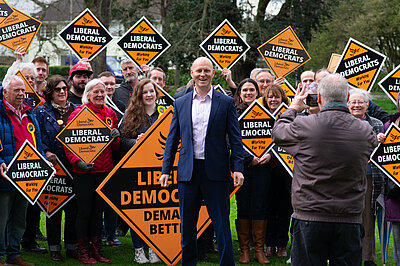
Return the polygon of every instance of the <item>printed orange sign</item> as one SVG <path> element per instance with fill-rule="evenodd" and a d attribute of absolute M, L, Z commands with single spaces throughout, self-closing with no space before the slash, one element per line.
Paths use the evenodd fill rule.
<path fill-rule="evenodd" d="M 8 17 L 14 12 L 11 6 L 8 5 L 4 0 L 0 0 L 0 24 Z"/>
<path fill-rule="evenodd" d="M 386 58 L 386 56 L 367 46 L 351 38 L 350 38 L 343 52 L 340 60 L 336 67 L 335 72 L 340 74 L 348 80 L 349 85 L 355 88 L 360 88 L 365 90 L 370 91 L 381 69 Z"/>
<path fill-rule="evenodd" d="M 284 77 L 301 66 L 311 59 L 311 58 L 300 41 L 291 27 L 290 26 L 285 29 L 269 40 L 265 43 L 258 47 L 258 50 L 276 77 Z"/>
<path fill-rule="evenodd" d="M 219 85 L 214 86 L 214 89 L 226 95 L 227 95 L 227 94 L 223 88 L 222 89 L 221 85 L 217 84 Z"/>
<path fill-rule="evenodd" d="M 227 68 L 229 69 L 251 48 L 243 39 L 240 35 L 227 19 L 225 19 L 200 45 L 201 48 L 214 63 L 216 65 L 221 69 Z"/>
<path fill-rule="evenodd" d="M 4 16 L 0 16 L 1 20 L 3 19 L 3 21 L 0 25 L 0 44 L 14 52 L 17 47 L 22 46 L 27 51 L 40 28 L 42 23 L 36 19 L 14 8 L 10 12 L 7 7 L 5 11 L 8 15 L 4 20 Z M 5 5 L 9 7 L 6 3 Z M 0 9 L 0 14 L 2 11 Z"/>
<path fill-rule="evenodd" d="M 245 110 L 239 118 L 239 124 L 240 124 L 242 140 L 245 150 L 254 156 L 260 158 L 270 150 L 274 144 L 273 143 L 271 134 L 275 119 L 273 115 L 260 103 L 256 100 Z"/>
<path fill-rule="evenodd" d="M 341 56 L 340 54 L 332 53 L 327 69 L 329 72 L 333 73 L 336 68 L 336 67 L 340 60 Z"/>
<path fill-rule="evenodd" d="M 296 92 L 296 91 L 289 82 L 285 80 L 285 83 L 281 86 L 284 91 L 286 95 L 289 99 L 289 105 L 295 96 Z"/>
<path fill-rule="evenodd" d="M 110 134 L 111 130 L 110 127 L 99 118 L 85 105 L 79 112 L 57 136 L 57 139 L 73 153 L 84 162 L 90 163 L 94 161 L 99 155 L 113 140 Z"/>
<path fill-rule="evenodd" d="M 139 69 L 141 69 L 140 66 L 144 64 L 150 65 L 170 47 L 170 44 L 156 29 L 145 17 L 143 17 L 133 25 L 117 43 L 121 48 L 134 62 Z"/>
<path fill-rule="evenodd" d="M 379 144 L 377 148 L 373 152 L 370 160 L 382 171 L 395 183 L 400 187 L 400 131 L 399 127 L 392 123 L 388 129 L 385 134 L 386 138 L 384 142 Z"/>
<path fill-rule="evenodd" d="M 75 195 L 73 187 L 73 178 L 66 168 L 59 159 L 57 156 L 57 163 L 53 166 L 56 170 L 55 176 L 51 178 L 49 182 L 39 197 L 38 202 L 39 207 L 41 208 L 48 218 L 49 218 L 63 208 Z"/>
<path fill-rule="evenodd" d="M 42 156 L 28 140 L 26 140 L 12 160 L 8 166 L 8 170 L 6 173 L 6 177 L 27 200 L 28 200 L 33 206 L 48 183 L 49 183 L 51 176 L 55 173 L 55 169 L 51 167 L 49 163 Z"/>
<path fill-rule="evenodd" d="M 379 86 L 386 94 L 392 101 L 396 106 L 397 104 L 397 97 L 400 90 L 400 65 L 399 65 L 394 69 L 378 83 Z"/>
<path fill-rule="evenodd" d="M 100 53 L 111 41 L 113 39 L 111 35 L 108 31 L 102 24 L 93 14 L 89 9 L 86 9 L 79 15 L 58 34 L 61 39 L 65 42 L 76 55 L 79 59 L 84 58 L 92 59 Z"/>
<path fill-rule="evenodd" d="M 152 81 L 156 87 L 157 93 L 157 98 L 156 103 L 158 106 L 158 107 L 162 106 L 164 111 L 170 106 L 173 105 L 174 99 L 171 95 L 162 88 L 159 85 Z"/>
<path fill-rule="evenodd" d="M 25 102 L 33 109 L 34 109 L 41 104 L 41 99 L 37 93 L 19 69 L 15 74 L 15 75 L 20 77 L 23 79 L 25 87 Z"/>
<path fill-rule="evenodd" d="M 179 152 L 176 156 L 170 181 L 171 185 L 165 188 L 160 186 L 159 179 L 161 175 L 163 155 L 173 113 L 173 109 L 171 105 L 148 130 L 121 160 L 100 185 L 96 191 L 158 255 L 167 265 L 175 265 L 181 259 L 181 247 L 180 220 L 177 177 L 177 167 Z M 199 237 L 211 222 L 204 204 L 200 209 L 197 227 L 197 234 Z"/>

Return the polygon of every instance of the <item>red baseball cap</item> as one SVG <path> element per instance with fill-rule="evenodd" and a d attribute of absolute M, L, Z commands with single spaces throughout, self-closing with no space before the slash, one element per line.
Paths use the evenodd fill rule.
<path fill-rule="evenodd" d="M 73 66 L 70 71 L 70 79 L 73 78 L 74 75 L 78 73 L 85 73 L 89 75 L 93 74 L 93 71 L 90 70 L 87 66 L 87 65 L 80 63 L 78 63 Z"/>

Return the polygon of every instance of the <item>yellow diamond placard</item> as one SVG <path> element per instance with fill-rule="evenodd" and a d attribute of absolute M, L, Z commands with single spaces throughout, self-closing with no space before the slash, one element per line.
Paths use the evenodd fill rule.
<path fill-rule="evenodd" d="M 110 134 L 111 130 L 109 126 L 105 123 L 85 105 L 79 112 L 66 126 L 57 136 L 57 139 L 74 154 L 84 162 L 90 163 L 94 161 L 100 154 L 113 140 Z"/>
<path fill-rule="evenodd" d="M 117 43 L 126 54 L 130 58 L 131 58 L 138 68 L 141 69 L 140 66 L 144 64 L 150 65 L 170 47 L 170 43 L 165 39 L 149 21 L 143 16 L 123 35 Z"/>
<path fill-rule="evenodd" d="M 239 118 L 239 122 L 241 130 L 241 134 L 243 145 L 246 151 L 256 157 L 260 158 L 270 150 L 274 144 L 273 144 L 271 135 L 273 126 L 274 125 L 275 117 L 260 103 L 256 100 L 243 112 Z"/>
<path fill-rule="evenodd" d="M 386 56 L 371 48 L 363 44 L 352 38 L 350 38 L 336 67 L 335 72 L 340 74 L 348 80 L 349 85 L 355 88 L 360 88 L 365 90 L 370 91 L 381 69 L 386 58 Z"/>
<path fill-rule="evenodd" d="M 388 129 L 385 134 L 386 138 L 384 142 L 379 144 L 377 148 L 373 152 L 370 160 L 394 182 L 400 187 L 400 130 L 393 122 Z"/>
<path fill-rule="evenodd" d="M 3 0 L 3 5 L 7 10 L 7 16 L 0 16 L 0 20 L 3 20 L 0 25 L 0 44 L 14 52 L 17 47 L 21 46 L 25 48 L 25 51 L 28 51 L 31 44 L 41 26 L 42 22 L 12 7 L 11 6 L 12 12 L 7 8 L 9 7 Z"/>
<path fill-rule="evenodd" d="M 26 140 L 9 164 L 6 176 L 15 188 L 33 205 L 35 204 L 45 187 L 49 182 L 52 176 L 55 172 L 55 169 L 51 167 L 49 163 L 44 158 L 28 140 Z"/>
<path fill-rule="evenodd" d="M 111 41 L 113 39 L 111 35 L 108 31 L 89 9 L 86 9 L 80 14 L 63 29 L 58 35 L 65 43 L 74 53 L 78 58 L 87 58 L 90 60 L 99 54 Z"/>
<path fill-rule="evenodd" d="M 309 55 L 293 30 L 291 26 L 290 26 L 285 29 L 269 40 L 260 46 L 259 45 L 258 50 L 276 77 L 284 77 L 292 72 L 311 59 Z"/>
<path fill-rule="evenodd" d="M 380 81 L 378 83 L 379 86 L 386 94 L 392 101 L 396 106 L 397 104 L 397 97 L 400 90 L 400 65 L 399 65 L 395 68 L 386 76 Z"/>
<path fill-rule="evenodd" d="M 251 48 L 240 35 L 237 31 L 230 23 L 226 18 L 200 45 L 201 48 L 213 62 L 217 66 L 221 69 L 225 68 L 229 69 Z"/>

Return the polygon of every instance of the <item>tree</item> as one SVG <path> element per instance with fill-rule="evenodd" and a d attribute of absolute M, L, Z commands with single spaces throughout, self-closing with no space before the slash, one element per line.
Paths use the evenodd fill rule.
<path fill-rule="evenodd" d="M 400 19 L 398 15 L 399 9 L 398 2 L 393 0 L 341 0 L 339 5 L 332 11 L 332 18 L 326 19 L 319 30 L 314 32 L 315 34 L 309 45 L 311 56 L 316 59 L 309 63 L 309 66 L 318 69 L 328 64 L 331 53 L 337 53 L 341 54 L 349 38 L 351 37 L 375 49 L 388 56 L 386 63 L 386 67 L 390 69 L 394 66 L 400 63 L 400 40 L 399 36 L 400 24 Z"/>

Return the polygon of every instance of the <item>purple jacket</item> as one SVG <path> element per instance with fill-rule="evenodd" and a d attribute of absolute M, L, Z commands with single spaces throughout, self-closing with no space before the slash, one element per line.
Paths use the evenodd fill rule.
<path fill-rule="evenodd" d="M 385 219 L 386 221 L 399 222 L 400 220 L 400 197 L 392 199 L 387 199 L 385 196 Z M 382 130 L 382 133 L 385 133 L 388 129 L 390 127 L 391 123 L 395 123 L 395 122 L 400 116 L 400 112 L 399 112 L 389 116 L 389 121 L 386 122 Z"/>

